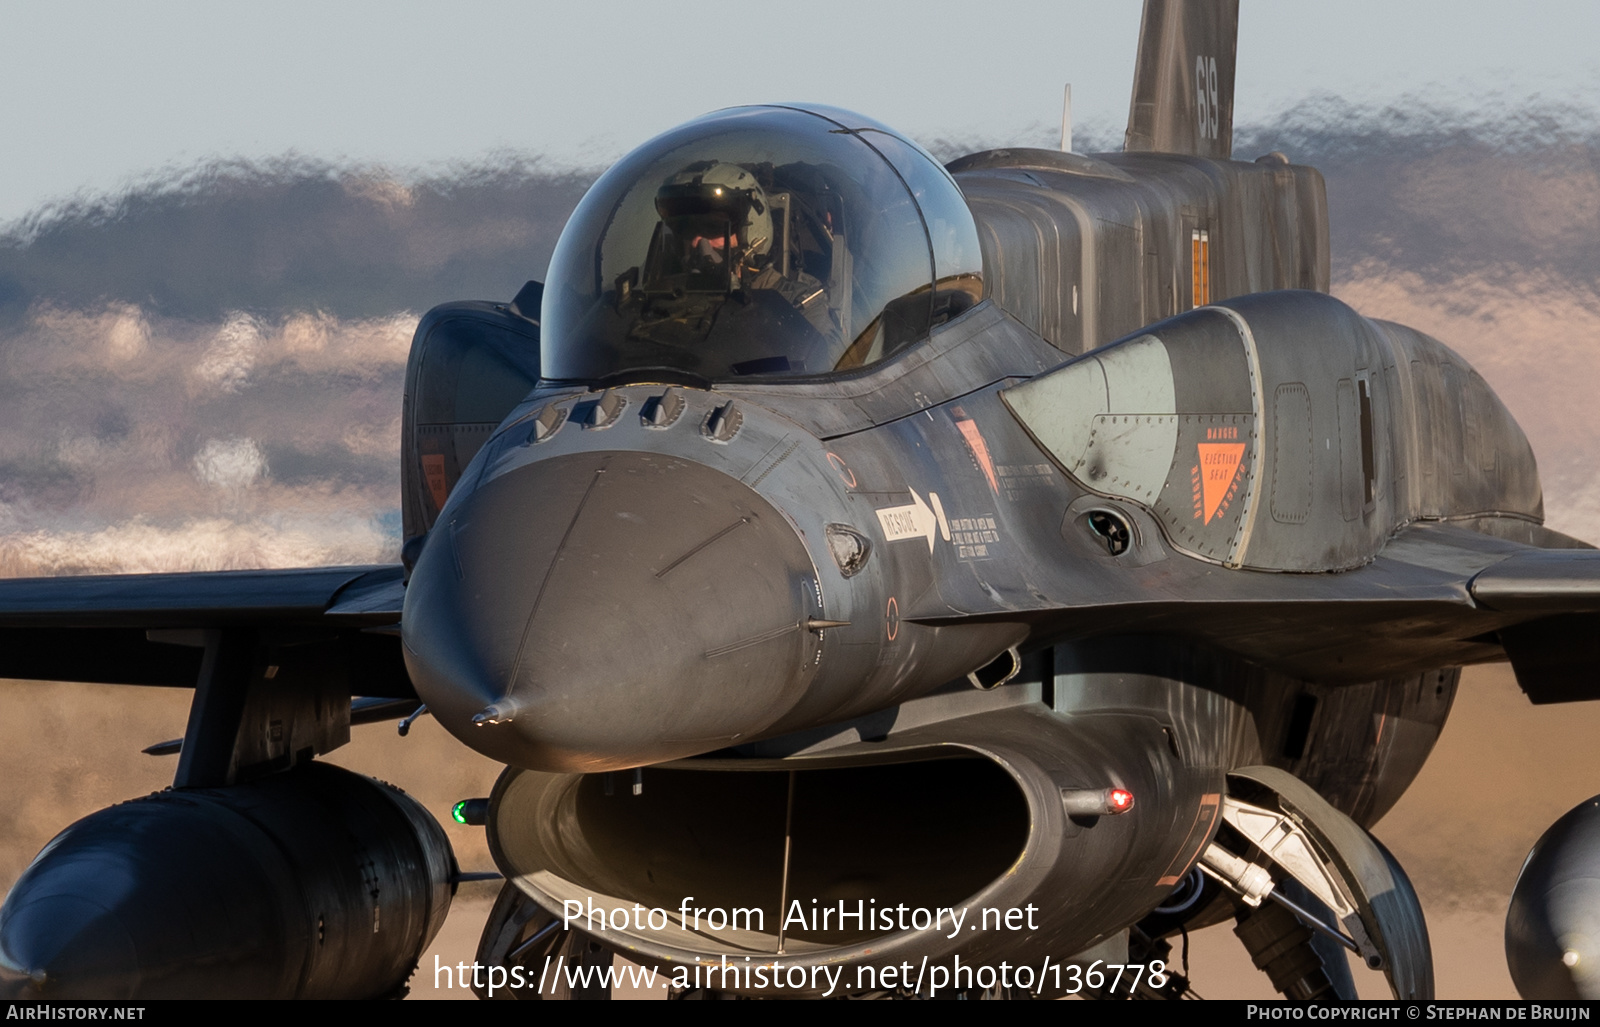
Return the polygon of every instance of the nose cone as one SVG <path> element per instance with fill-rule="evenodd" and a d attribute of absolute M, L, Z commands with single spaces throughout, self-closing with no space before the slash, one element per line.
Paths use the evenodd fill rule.
<path fill-rule="evenodd" d="M 804 622 L 819 611 L 815 571 L 803 544 L 781 514 L 745 484 L 709 467 L 664 455 L 613 452 L 561 455 L 501 474 L 458 502 L 434 529 L 409 581 L 403 623 L 406 660 L 414 683 L 433 714 L 464 743 L 499 761 L 529 769 L 586 772 L 635 766 L 700 753 L 735 743 L 769 726 L 800 699 L 815 669 L 818 640 Z"/>
<path fill-rule="evenodd" d="M 9 903 L 0 919 L 0 998 L 11 1000 L 58 998 L 132 998 L 140 979 L 136 947 L 119 915 L 86 898 L 68 894 L 48 894 L 11 910 Z"/>
<path fill-rule="evenodd" d="M 1518 992 L 1526 999 L 1600 999 L 1600 796 L 1592 797 L 1557 820 L 1535 844 L 1521 870 L 1508 908 L 1505 935 L 1508 968 Z"/>

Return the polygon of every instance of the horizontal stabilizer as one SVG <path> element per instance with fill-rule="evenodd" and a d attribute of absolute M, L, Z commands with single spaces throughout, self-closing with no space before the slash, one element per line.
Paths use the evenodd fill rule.
<path fill-rule="evenodd" d="M 1600 699 L 1600 550 L 1589 549 L 1535 550 L 1517 554 L 1479 572 L 1469 586 L 1473 598 L 1480 606 L 1500 612 L 1536 616 L 1500 630 L 1499 638 L 1515 672 L 1519 685 L 1534 703 L 1543 704 Z"/>
<path fill-rule="evenodd" d="M 1483 570 L 1471 582 L 1470 589 L 1474 600 L 1483 606 L 1502 612 L 1600 613 L 1600 549 L 1560 549 L 1556 550 L 1534 550 L 1517 554 Z"/>

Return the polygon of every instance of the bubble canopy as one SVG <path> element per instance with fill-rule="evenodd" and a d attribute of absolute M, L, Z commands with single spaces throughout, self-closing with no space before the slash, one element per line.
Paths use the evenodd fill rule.
<path fill-rule="evenodd" d="M 547 278 L 541 317 L 541 366 L 546 379 L 592 381 L 672 371 L 712 380 L 758 376 L 824 374 L 870 366 L 920 338 L 982 297 L 981 256 L 975 224 L 956 183 L 930 154 L 877 122 L 831 108 L 762 106 L 719 110 L 646 142 L 601 176 L 579 204 L 558 241 Z"/>

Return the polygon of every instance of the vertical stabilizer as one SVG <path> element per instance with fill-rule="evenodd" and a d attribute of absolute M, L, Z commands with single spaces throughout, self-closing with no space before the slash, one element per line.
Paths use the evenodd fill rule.
<path fill-rule="evenodd" d="M 1124 150 L 1191 154 L 1214 159 L 1231 158 L 1233 102 L 1239 0 L 1146 0 Z"/>

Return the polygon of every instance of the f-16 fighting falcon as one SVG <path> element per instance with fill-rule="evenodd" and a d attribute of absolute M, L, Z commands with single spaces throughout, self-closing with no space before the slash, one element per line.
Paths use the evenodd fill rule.
<path fill-rule="evenodd" d="M 404 548 L 400 565 L 0 581 L 0 677 L 193 687 L 173 789 L 97 812 L 65 829 L 34 861 L 0 908 L 0 994 L 13 997 L 378 997 L 399 993 L 446 916 L 461 871 L 433 816 L 397 789 L 315 759 L 348 742 L 352 725 L 429 713 L 465 745 L 506 765 L 490 797 L 460 803 L 456 816 L 484 826 L 503 883 L 476 960 L 523 997 L 572 997 L 541 974 L 623 958 L 674 981 L 674 994 L 1177 998 L 1189 992 L 1173 940 L 1225 920 L 1285 997 L 1355 997 L 1346 951 L 1386 977 L 1395 997 L 1432 997 L 1433 970 L 1424 916 L 1403 868 L 1368 830 L 1406 791 L 1446 722 L 1462 665 L 1508 660 L 1532 703 L 1600 700 L 1600 552 L 1545 527 L 1535 454 L 1489 383 L 1439 340 L 1359 313 L 1329 295 L 1329 215 L 1322 176 L 1274 152 L 1245 163 L 1231 153 L 1238 0 L 1146 0 L 1124 150 L 1092 156 L 1042 149 L 989 149 L 943 165 L 891 128 L 842 109 L 786 104 L 721 109 L 645 142 L 596 181 L 562 232 L 547 276 L 508 301 L 447 303 L 422 318 L 410 353 L 402 419 Z M 1525 864 L 1506 925 L 1512 979 L 1526 997 L 1600 997 L 1600 804 L 1586 803 L 1552 826 Z"/>

